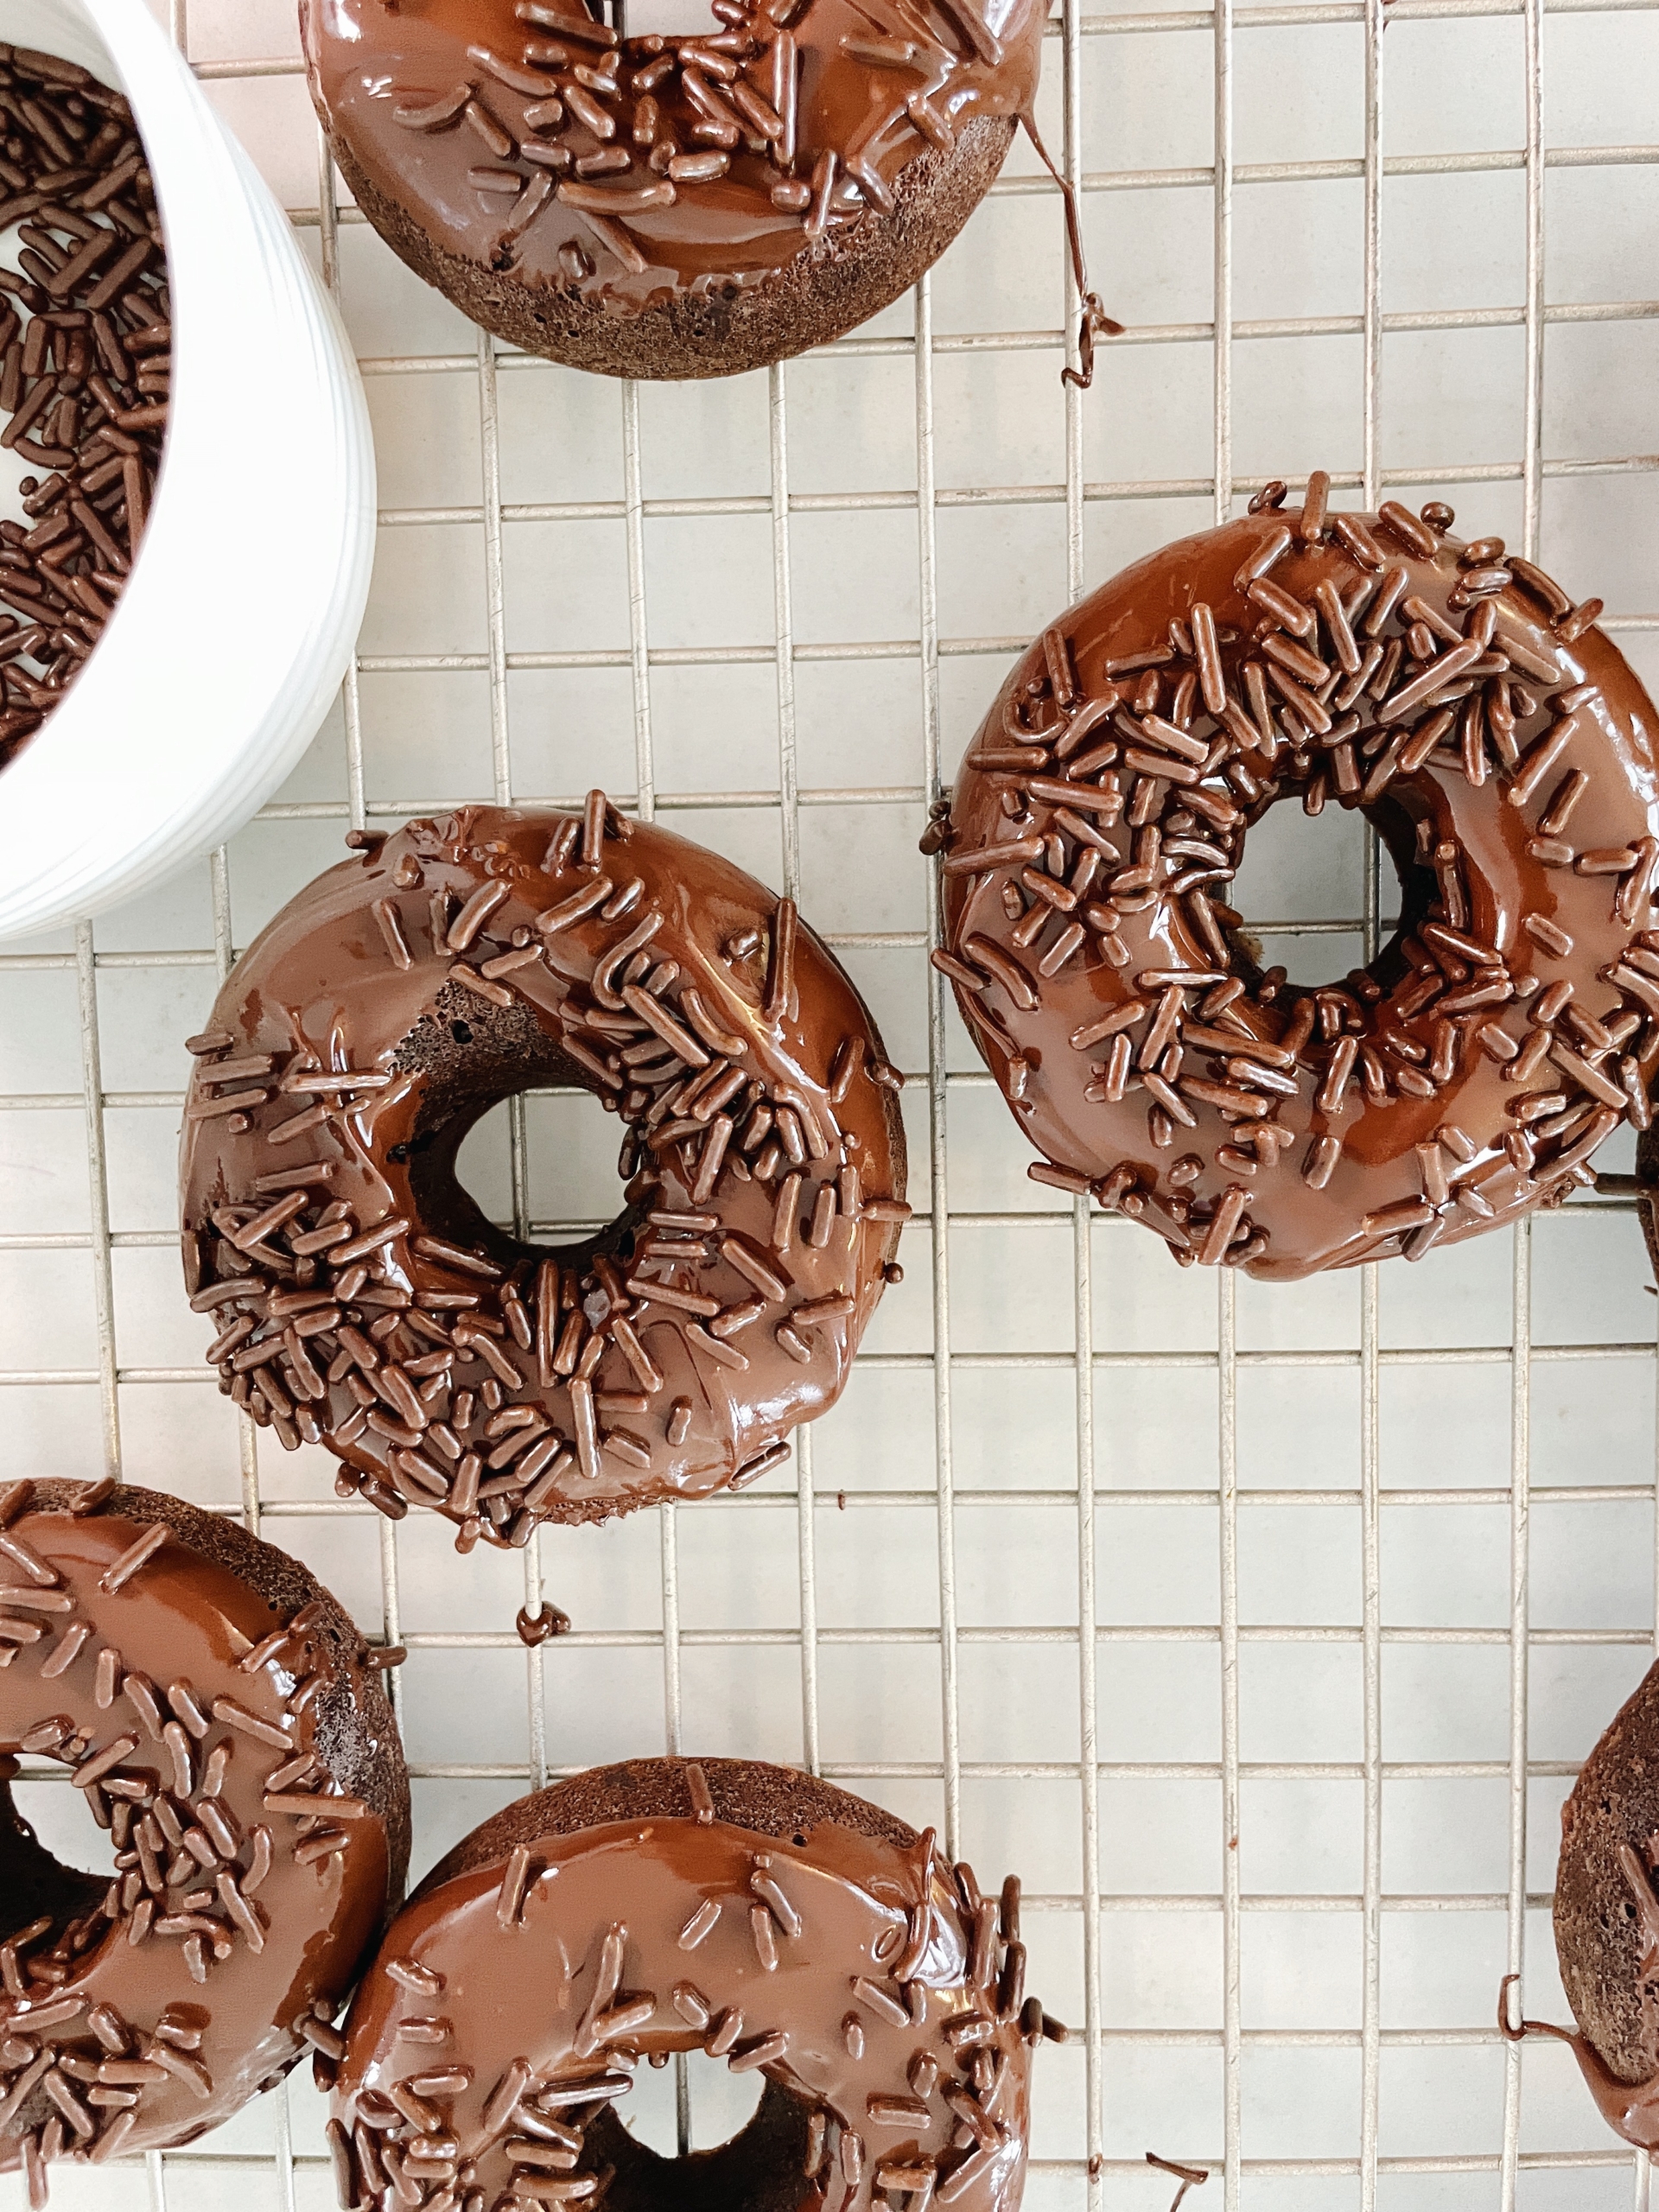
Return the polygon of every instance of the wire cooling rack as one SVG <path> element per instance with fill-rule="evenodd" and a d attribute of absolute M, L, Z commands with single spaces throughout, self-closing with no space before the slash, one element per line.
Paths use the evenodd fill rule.
<path fill-rule="evenodd" d="M 1650 134 L 1657 10 L 1602 0 L 1338 0 L 1061 16 L 1050 29 L 1042 115 L 1084 199 L 1095 280 L 1128 328 L 1084 397 L 1057 379 L 1074 315 L 1053 190 L 1019 154 L 963 238 L 911 298 L 826 353 L 731 385 L 642 389 L 581 378 L 494 347 L 406 274 L 337 196 L 302 90 L 289 0 L 172 1 L 171 28 L 300 224 L 353 331 L 375 410 L 384 509 L 374 601 L 340 707 L 283 797 L 210 865 L 92 927 L 0 953 L 0 1456 L 6 1473 L 124 1471 L 232 1512 L 305 1558 L 408 1662 L 393 1679 L 415 1777 L 417 1873 L 493 1807 L 566 1770 L 664 1747 L 794 1760 L 941 1828 L 951 1851 L 1026 1876 L 1033 1980 L 1078 2034 L 1041 2057 L 1029 2206 L 1164 2212 L 1172 2188 L 1145 2149 L 1211 2170 L 1198 2202 L 1281 2211 L 1646 2206 L 1647 2170 L 1602 2131 L 1560 2046 L 1503 2047 L 1492 2024 L 1499 1975 L 1524 1971 L 1527 2010 L 1564 2017 L 1548 1923 L 1556 1810 L 1580 1760 L 1655 1648 L 1654 1312 L 1634 1222 L 1604 1198 L 1427 1260 L 1280 1288 L 1175 1268 L 1154 1240 L 1023 1180 L 1024 1149 L 925 962 L 938 912 L 914 838 L 1014 652 L 1064 602 L 1154 543 L 1226 516 L 1267 476 L 1325 465 L 1354 503 L 1443 496 L 1620 612 L 1606 624 L 1650 678 L 1656 662 L 1653 364 L 1659 151 Z M 183 1053 L 237 948 L 361 825 L 476 798 L 567 804 L 594 781 L 794 892 L 860 980 L 906 1070 L 916 1217 L 844 1401 L 756 1491 L 461 1562 L 430 1516 L 393 1526 L 334 1497 L 324 1454 L 282 1455 L 216 1395 L 178 1285 L 172 1178 Z M 208 2139 L 137 2169 L 60 2170 L 54 2202 L 91 2208 L 327 2204 L 319 2101 L 300 2075 Z M 1302 825 L 1281 809 L 1256 832 L 1238 897 L 1300 981 L 1342 972 L 1388 923 L 1376 850 L 1351 821 Z M 499 1217 L 544 1235 L 611 1208 L 610 1131 L 589 1101 L 543 1092 L 514 1102 L 468 1141 L 469 1184 Z M 639 2124 L 656 2140 L 716 2140 L 730 2127 L 696 2068 L 660 2078 Z M 545 1590 L 575 1615 L 575 1633 L 526 1656 L 508 1624 Z M 67 1853 L 96 1848 L 46 1779 L 19 1784 L 32 1818 Z"/>

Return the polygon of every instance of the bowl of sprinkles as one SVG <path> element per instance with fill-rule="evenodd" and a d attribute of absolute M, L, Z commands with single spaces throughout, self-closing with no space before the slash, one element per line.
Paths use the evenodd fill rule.
<path fill-rule="evenodd" d="M 7 417 L 0 445 L 32 466 L 16 483 L 22 515 L 0 523 L 0 766 L 13 759 L 63 697 L 100 638 L 124 586 L 154 496 L 168 411 L 171 335 L 165 252 L 151 175 L 126 101 L 73 62 L 26 48 L 11 48 L 6 57 L 0 229 L 16 231 L 17 268 L 0 267 L 0 414 Z"/>
<path fill-rule="evenodd" d="M 279 786 L 315 733 L 343 677 L 366 595 L 374 521 L 374 472 L 366 410 L 347 340 L 282 213 L 141 0 L 0 0 L 0 810 L 8 864 L 0 873 L 0 939 L 49 930 L 130 897 L 231 834 Z"/>

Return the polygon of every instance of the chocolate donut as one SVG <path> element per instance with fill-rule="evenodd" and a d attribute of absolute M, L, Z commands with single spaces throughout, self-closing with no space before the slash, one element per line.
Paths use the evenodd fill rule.
<path fill-rule="evenodd" d="M 113 1880 L 66 1867 L 42 1847 L 0 1788 L 0 2168 L 26 2167 L 31 2205 L 45 2202 L 45 2169 L 55 2157 L 105 2159 L 188 2142 L 232 2114 L 312 2049 L 326 2077 L 341 2041 L 329 2023 L 401 1891 L 409 1848 L 409 1795 L 395 1723 L 374 1667 L 350 1618 L 297 1562 L 228 1521 L 141 1488 L 24 1480 L 0 1493 L 0 1749 L 60 1759 L 115 1848 Z"/>
<path fill-rule="evenodd" d="M 1659 934 L 1651 928 L 1659 836 L 1654 709 L 1618 652 L 1551 578 L 1491 537 L 1460 544 L 1446 506 L 1327 515 L 1325 477 L 1314 476 L 1300 513 L 1281 516 L 1277 485 L 1244 518 L 1170 546 L 1133 566 L 1065 614 L 1021 658 L 976 739 L 923 846 L 943 853 L 944 949 L 937 954 L 977 1046 L 1044 1163 L 1028 1173 L 1155 1228 L 1180 1258 L 1284 1279 L 1465 1238 L 1560 1198 L 1622 1120 L 1649 1127 L 1648 1088 L 1659 1061 Z M 1250 825 L 1292 796 L 1313 815 L 1330 801 L 1367 815 L 1402 876 L 1401 926 L 1370 964 L 1321 989 L 1294 985 L 1256 961 L 1240 915 L 1215 895 L 1237 873 Z"/>
<path fill-rule="evenodd" d="M 621 2212 L 719 2206 L 729 2212 L 803 2212 L 940 2202 L 971 2212 L 1014 2212 L 1027 2157 L 1030 2045 L 1057 2029 L 1024 1994 L 1017 1881 L 984 1899 L 969 1868 L 941 1860 L 932 1836 L 817 1780 L 766 1764 L 671 1758 L 633 1762 L 588 1772 L 514 1803 L 476 1830 L 430 1874 L 392 1925 L 353 2004 L 330 2128 L 342 2206 L 448 2208 L 580 2201 Z M 662 2064 L 671 2052 L 704 2052 L 766 2082 L 754 2119 L 725 2146 L 666 2160 L 636 2141 L 613 2112 L 641 2056 Z"/>
<path fill-rule="evenodd" d="M 1535 2020 L 1512 2025 L 1509 2015 L 1509 1977 L 1499 1993 L 1498 2025 L 1508 2039 L 1547 2034 L 1571 2045 L 1603 2117 L 1628 2143 L 1659 2154 L 1659 1666 L 1655 1666 L 1612 1721 L 1581 1770 L 1561 1812 L 1561 1842 L 1554 1888 L 1554 1923 L 1560 1978 L 1580 2033 Z"/>
<path fill-rule="evenodd" d="M 187 1106 L 181 1170 L 184 1260 L 194 1304 L 219 1325 L 209 1353 L 226 1388 L 288 1444 L 323 1441 L 382 1511 L 432 1505 L 461 1524 L 461 1541 L 524 1542 L 538 1520 L 584 1521 L 749 1482 L 787 1455 L 786 1432 L 834 1402 L 887 1279 L 907 1208 L 897 1076 L 852 982 L 795 912 L 731 864 L 658 828 L 626 822 L 595 791 L 578 817 L 478 807 L 378 837 L 292 899 L 237 963 L 201 1038 Z M 467 1129 L 499 1100 L 548 1080 L 584 1086 L 625 1121 L 623 1211 L 600 1234 L 557 1248 L 531 1247 L 491 1225 L 454 1178 L 455 1154 Z"/>
<path fill-rule="evenodd" d="M 1037 0 L 926 0 L 877 10 L 848 0 L 714 0 L 710 31 L 696 38 L 620 37 L 575 0 L 302 0 L 301 18 L 311 92 L 341 172 L 369 219 L 405 262 L 480 324 L 525 350 L 610 375 L 662 378 L 733 374 L 834 339 L 898 298 L 949 245 L 1001 168 L 1020 114 L 1031 114 L 1046 9 Z"/>

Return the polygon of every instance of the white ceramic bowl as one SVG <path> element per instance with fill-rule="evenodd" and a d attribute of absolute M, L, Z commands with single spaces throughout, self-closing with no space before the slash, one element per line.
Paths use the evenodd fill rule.
<path fill-rule="evenodd" d="M 0 41 L 62 54 L 125 92 L 148 149 L 168 245 L 175 323 L 171 414 L 152 515 L 124 591 L 98 646 L 65 701 L 0 776 L 0 939 L 41 930 L 129 898 L 230 835 L 278 787 L 320 726 L 346 669 L 366 595 L 372 555 L 375 496 L 372 446 L 365 399 L 343 327 L 273 199 L 141 0 L 0 0 Z"/>

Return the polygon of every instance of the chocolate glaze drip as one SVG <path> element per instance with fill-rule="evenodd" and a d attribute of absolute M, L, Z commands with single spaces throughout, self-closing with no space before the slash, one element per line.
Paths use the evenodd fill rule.
<path fill-rule="evenodd" d="M 0 1746 L 62 1761 L 116 1849 L 112 1881 L 65 1868 L 43 1851 L 0 1791 L 0 2166 L 28 2170 L 31 2204 L 45 2202 L 45 2168 L 56 2158 L 103 2160 L 187 2142 L 229 2116 L 311 2049 L 327 2079 L 341 2041 L 329 2024 L 402 1879 L 408 1844 L 407 1796 L 391 1714 L 347 1617 L 295 1563 L 173 1499 L 113 1486 L 20 1483 L 0 1497 Z M 276 1598 L 311 1593 L 285 1620 Z"/>
<path fill-rule="evenodd" d="M 822 1785 L 738 1762 L 669 1760 L 599 1771 L 512 1806 L 434 1872 L 393 1925 L 353 2005 L 330 2133 L 346 2205 L 509 2202 L 518 2194 L 632 2211 L 718 2205 L 747 2212 L 841 2212 L 938 2202 L 969 2212 L 1014 2212 L 1022 2188 L 1028 2138 L 1030 2044 L 1043 2035 L 1040 2006 L 1025 2003 L 1016 1882 L 997 1900 L 981 1897 L 970 1870 L 943 1862 L 933 1841 Z M 755 2120 L 722 2149 L 667 2161 L 637 2144 L 614 2112 L 642 2058 L 661 2063 L 673 2052 L 704 2054 L 767 2082 Z M 654 1808 L 648 1817 L 586 1823 L 565 1804 L 620 1776 Z M 823 1801 L 779 1828 L 766 1802 L 790 1792 Z"/>
<path fill-rule="evenodd" d="M 1659 2074 L 1637 2085 L 1622 2081 L 1607 2067 L 1592 2044 L 1582 2035 L 1546 2021 L 1523 2019 L 1518 2029 L 1509 2024 L 1507 1992 L 1518 1977 L 1506 1975 L 1500 1986 L 1497 2016 L 1498 2031 L 1507 2042 L 1542 2037 L 1563 2042 L 1571 2049 L 1603 2119 L 1624 2140 L 1652 2155 L 1659 2153 Z"/>
<path fill-rule="evenodd" d="M 276 918 L 236 966 L 202 1039 L 186 1111 L 181 1171 L 185 1264 L 194 1305 L 213 1315 L 221 1385 L 287 1445 L 321 1440 L 346 1462 L 346 1481 L 395 1517 L 419 1503 L 458 1522 L 461 1541 L 524 1542 L 539 1518 L 582 1521 L 749 1482 L 787 1455 L 786 1432 L 834 1402 L 887 1279 L 907 1208 L 896 1074 L 853 984 L 794 910 L 736 868 L 660 829 L 626 823 L 595 791 L 581 817 L 470 808 L 441 823 L 416 821 L 316 880 Z M 456 1182 L 453 1162 L 466 1131 L 500 1099 L 549 1079 L 586 1087 L 626 1122 L 624 1210 L 600 1235 L 556 1248 L 529 1247 L 493 1227 Z"/>
<path fill-rule="evenodd" d="M 1102 336 L 1122 335 L 1125 327 L 1107 314 L 1099 296 L 1089 285 L 1077 196 L 1069 180 L 1054 162 L 1037 129 L 1033 116 L 1028 108 L 1021 113 L 1020 123 L 1036 152 L 1061 194 L 1065 215 L 1068 254 L 1080 302 L 1077 341 L 1077 367 L 1067 365 L 1061 370 L 1061 382 L 1083 390 L 1091 389 L 1096 340 Z"/>
<path fill-rule="evenodd" d="M 1553 580 L 1491 539 L 1460 544 L 1446 507 L 1329 517 L 1319 475 L 1300 515 L 1280 516 L 1281 485 L 1254 514 L 1144 559 L 1069 612 L 1032 647 L 1002 689 L 923 846 L 944 853 L 945 948 L 936 955 L 983 1057 L 1044 1160 L 1031 1175 L 1146 1221 L 1179 1258 L 1283 1279 L 1459 1240 L 1563 1198 L 1599 1142 L 1626 1117 L 1644 1130 L 1659 1048 L 1659 932 L 1652 928 L 1659 804 L 1654 709 L 1624 658 Z M 1377 825 L 1402 875 L 1402 925 L 1370 968 L 1314 990 L 1262 970 L 1218 889 L 1235 877 L 1249 825 L 1286 798 L 1361 810 Z"/>
<path fill-rule="evenodd" d="M 401 226 L 382 210 L 403 208 L 438 253 L 494 276 L 461 303 L 493 327 L 493 304 L 563 293 L 624 319 L 677 297 L 725 296 L 778 276 L 813 298 L 797 345 L 845 329 L 880 308 L 830 246 L 895 214 L 904 171 L 931 156 L 950 157 L 974 125 L 1031 111 L 1046 10 L 1033 0 L 715 0 L 710 31 L 696 38 L 619 37 L 575 0 L 302 0 L 302 22 L 314 99 L 372 216 L 409 258 Z M 738 365 L 713 358 L 654 370 L 655 374 L 710 373 Z M 563 354 L 556 314 L 537 349 Z"/>
<path fill-rule="evenodd" d="M 1177 2212 L 1192 2188 L 1205 2184 L 1209 2177 L 1209 2170 L 1179 2164 L 1148 2151 L 1144 2156 L 1148 2165 L 1177 2177 L 1179 2183 L 1169 2211 Z"/>

